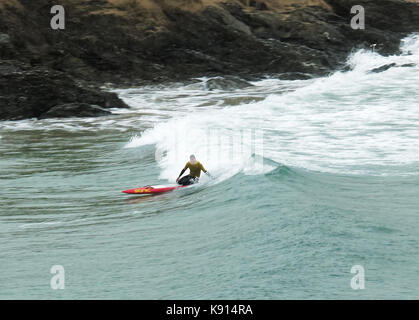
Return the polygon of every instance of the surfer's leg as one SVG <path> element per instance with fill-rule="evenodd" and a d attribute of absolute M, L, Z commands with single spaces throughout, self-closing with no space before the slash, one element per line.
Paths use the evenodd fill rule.
<path fill-rule="evenodd" d="M 188 177 L 188 179 L 186 183 L 184 184 L 186 185 L 190 185 L 194 183 L 194 177 L 190 175 L 186 176 Z"/>
<path fill-rule="evenodd" d="M 191 180 L 193 177 L 189 175 L 187 175 L 178 180 L 178 184 L 182 185 L 186 186 L 184 185 L 189 185 L 191 184 Z"/>

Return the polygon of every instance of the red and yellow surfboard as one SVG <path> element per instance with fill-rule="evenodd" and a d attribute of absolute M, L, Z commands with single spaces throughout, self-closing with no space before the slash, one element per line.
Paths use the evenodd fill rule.
<path fill-rule="evenodd" d="M 139 195 L 144 194 L 155 194 L 167 192 L 186 187 L 188 186 L 175 185 L 171 185 L 173 186 L 147 186 L 130 189 L 122 191 L 124 193 L 131 194 L 135 194 Z"/>

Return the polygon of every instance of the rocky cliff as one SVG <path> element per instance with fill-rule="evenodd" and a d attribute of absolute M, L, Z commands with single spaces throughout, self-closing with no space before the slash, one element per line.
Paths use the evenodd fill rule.
<path fill-rule="evenodd" d="M 183 81 L 192 77 L 233 75 L 246 79 L 254 79 L 267 75 L 293 79 L 324 75 L 342 66 L 349 52 L 355 48 L 367 48 L 376 43 L 376 50 L 383 54 L 398 53 L 400 39 L 410 32 L 419 31 L 419 1 L 383 0 L 379 1 L 361 0 L 95 0 L 88 1 L 74 0 L 49 1 L 45 0 L 0 0 L 0 119 L 18 119 L 38 117 L 104 114 L 109 107 L 127 107 L 115 95 L 101 91 L 98 87 L 108 82 L 118 85 L 140 85 L 152 82 Z M 51 6 L 59 3 L 66 9 L 65 30 L 51 30 Z M 353 5 L 363 5 L 366 14 L 365 30 L 353 30 L 350 25 L 352 15 L 350 11 Z"/>

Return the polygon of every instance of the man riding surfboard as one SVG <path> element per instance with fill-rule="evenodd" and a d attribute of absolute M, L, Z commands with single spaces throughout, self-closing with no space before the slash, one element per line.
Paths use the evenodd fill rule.
<path fill-rule="evenodd" d="M 202 171 L 211 177 L 209 173 L 203 166 L 199 161 L 197 161 L 195 156 L 191 154 L 190 159 L 191 160 L 187 162 L 185 166 L 182 170 L 179 176 L 176 180 L 177 183 L 181 185 L 189 185 L 198 182 L 200 175 L 201 171 Z M 189 171 L 190 170 L 189 174 L 181 178 L 180 178 L 183 174 L 189 167 Z"/>

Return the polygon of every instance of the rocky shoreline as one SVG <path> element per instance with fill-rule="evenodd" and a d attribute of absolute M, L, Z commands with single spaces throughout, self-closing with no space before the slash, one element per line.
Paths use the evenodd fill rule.
<path fill-rule="evenodd" d="M 1 0 L 0 5 L 0 120 L 16 120 L 28 118 L 38 118 L 107 115 L 109 108 L 128 108 L 116 95 L 99 89 L 103 84 L 110 83 L 115 86 L 140 86 L 146 84 L 181 81 L 204 76 L 232 76 L 251 81 L 266 76 L 279 76 L 284 79 L 299 79 L 324 75 L 343 67 L 347 56 L 353 49 L 368 48 L 374 43 L 377 51 L 385 55 L 399 53 L 399 40 L 409 33 L 419 31 L 419 1 L 384 0 L 380 1 L 362 0 L 188 0 L 60 0 L 66 11 L 66 30 L 51 30 L 51 7 L 57 3 L 47 0 Z M 353 30 L 350 25 L 352 15 L 349 10 L 355 5 L 363 5 L 366 13 L 366 30 Z"/>

